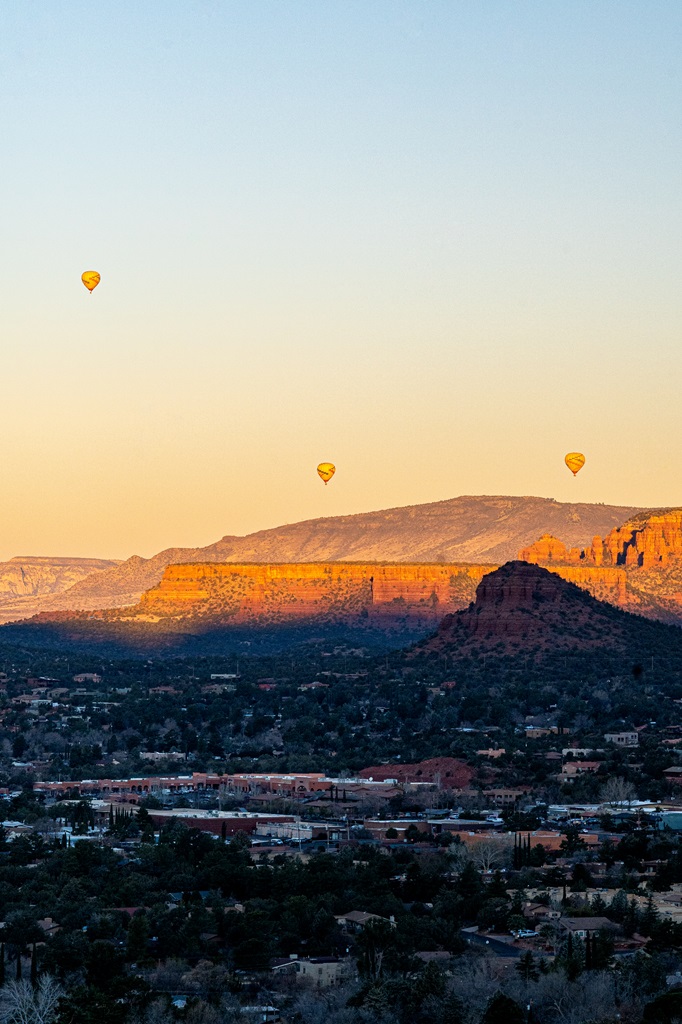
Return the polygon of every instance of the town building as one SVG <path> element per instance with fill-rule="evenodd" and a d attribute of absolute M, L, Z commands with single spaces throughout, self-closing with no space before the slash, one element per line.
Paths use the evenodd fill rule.
<path fill-rule="evenodd" d="M 621 747 L 636 747 L 639 743 L 639 736 L 637 732 L 633 730 L 631 731 L 612 732 L 604 734 L 605 741 Z"/>

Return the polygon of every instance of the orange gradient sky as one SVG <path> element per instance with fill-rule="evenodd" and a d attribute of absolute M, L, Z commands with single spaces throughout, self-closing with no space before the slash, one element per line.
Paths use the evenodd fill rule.
<path fill-rule="evenodd" d="M 1 555 L 52 554 L 126 557 L 310 518 L 437 500 L 461 494 L 526 494 L 647 506 L 681 504 L 682 141 L 682 7 L 676 2 L 465 3 L 167 2 L 155 5 L 8 0 L 0 9 L 0 124 L 3 142 L 0 322 L 2 330 Z M 575 480 L 562 463 L 570 450 L 585 451 L 588 464 Z M 98 269 L 103 282 L 90 297 L 79 281 L 82 270 Z M 336 477 L 325 488 L 314 471 L 323 459 L 337 463 Z"/>

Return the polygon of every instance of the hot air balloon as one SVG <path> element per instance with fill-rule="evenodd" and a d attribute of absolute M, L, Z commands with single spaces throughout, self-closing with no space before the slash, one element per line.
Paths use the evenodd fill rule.
<path fill-rule="evenodd" d="M 95 289 L 100 282 L 101 278 L 99 273 L 95 271 L 87 271 L 82 274 L 81 280 L 90 293 Z"/>
<path fill-rule="evenodd" d="M 574 452 L 566 454 L 565 458 L 565 462 L 568 468 L 570 469 L 574 476 L 581 470 L 585 463 L 585 456 L 581 453 Z"/>
<path fill-rule="evenodd" d="M 317 468 L 317 473 L 326 485 L 335 473 L 335 466 L 330 463 L 320 463 Z"/>

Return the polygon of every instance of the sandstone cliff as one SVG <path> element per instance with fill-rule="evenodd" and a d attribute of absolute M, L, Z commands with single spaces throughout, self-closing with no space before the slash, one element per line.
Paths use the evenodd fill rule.
<path fill-rule="evenodd" d="M 466 605 L 473 599 L 477 584 L 493 566 L 356 563 L 335 563 L 219 564 L 193 564 L 168 566 L 159 584 L 144 594 L 137 606 L 108 613 L 107 618 L 152 621 L 168 618 L 191 620 L 208 619 L 226 623 L 264 622 L 273 623 L 295 620 L 339 621 L 361 618 L 406 618 L 436 622 L 447 612 Z"/>
<path fill-rule="evenodd" d="M 479 582 L 496 566 L 463 564 L 385 563 L 337 563 L 217 564 L 188 564 L 168 566 L 160 583 L 145 593 L 136 606 L 101 613 L 107 621 L 161 622 L 211 620 L 214 624 L 277 623 L 296 621 L 321 621 L 332 622 L 368 619 L 376 624 L 405 621 L 435 624 L 447 614 L 468 606 L 474 599 Z M 623 569 L 599 570 L 589 566 L 559 566 L 554 571 L 598 597 L 616 604 L 623 599 L 626 575 Z"/>
<path fill-rule="evenodd" d="M 665 567 L 673 561 L 682 558 L 682 508 L 639 513 L 621 525 L 611 530 L 603 539 L 598 536 L 593 537 L 591 543 L 583 547 L 568 545 L 547 533 L 519 553 L 523 559 L 541 564 L 551 561 L 570 564 L 614 565 L 637 568 Z"/>
<path fill-rule="evenodd" d="M 583 548 L 576 546 L 570 547 L 551 535 L 545 534 L 537 541 L 521 550 L 519 556 L 523 560 L 554 569 L 561 567 L 589 567 L 594 571 L 602 572 L 606 578 L 614 571 L 623 571 L 625 578 L 624 590 L 617 602 L 620 606 L 653 617 L 682 622 L 682 509 L 667 509 L 637 514 L 621 526 L 612 530 L 603 538 L 596 536 Z"/>
<path fill-rule="evenodd" d="M 464 496 L 439 502 L 347 516 L 311 520 L 255 533 L 245 537 L 227 537 L 204 548 L 170 548 L 149 559 L 134 556 L 121 564 L 83 579 L 64 594 L 45 601 L 44 610 L 102 609 L 137 603 L 143 592 L 157 585 L 169 564 L 196 562 L 208 563 L 339 562 L 387 562 L 495 563 L 514 557 L 520 546 L 530 544 L 543 530 L 562 535 L 573 546 L 585 546 L 596 533 L 606 533 L 638 510 L 628 507 L 580 503 L 560 503 L 547 498 L 504 496 Z"/>

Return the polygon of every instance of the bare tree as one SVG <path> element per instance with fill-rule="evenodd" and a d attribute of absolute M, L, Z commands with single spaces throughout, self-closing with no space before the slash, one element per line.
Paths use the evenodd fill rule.
<path fill-rule="evenodd" d="M 636 797 L 636 791 L 634 786 L 624 778 L 620 777 L 612 777 L 605 783 L 600 792 L 600 798 L 602 803 L 614 807 L 621 807 L 625 805 L 629 806 Z"/>
<path fill-rule="evenodd" d="M 55 819 L 46 816 L 38 819 L 34 824 L 34 829 L 38 834 L 47 839 L 53 838 L 58 832 L 61 833 L 62 829 L 58 824 Z"/>
<path fill-rule="evenodd" d="M 512 845 L 512 837 L 507 835 L 485 837 L 470 848 L 470 858 L 478 869 L 482 871 L 487 871 L 506 865 L 510 860 Z"/>
<path fill-rule="evenodd" d="M 589 1024 L 597 1020 L 606 1020 L 612 1017 L 615 1003 L 616 985 L 614 977 L 606 972 L 584 974 L 574 981 L 568 981 L 564 972 L 558 971 L 542 975 L 537 982 L 526 985 L 518 978 L 504 986 L 505 993 L 521 1002 L 531 999 L 539 1018 L 550 1020 L 555 1024 Z"/>
<path fill-rule="evenodd" d="M 452 992 L 460 999 L 464 1009 L 464 1024 L 478 1024 L 491 997 L 499 990 L 500 985 L 499 972 L 495 970 L 494 957 L 475 954 L 466 954 L 459 958 L 453 973 L 451 985 Z"/>
<path fill-rule="evenodd" d="M 355 993 L 354 986 L 342 986 L 342 987 L 314 992 L 305 991 L 300 993 L 294 1002 L 294 1007 L 297 1017 L 305 1024 L 352 1024 L 358 1020 L 356 1013 L 346 1006 L 348 999 Z"/>
<path fill-rule="evenodd" d="M 64 991 L 50 975 L 43 975 L 34 989 L 28 981 L 10 982 L 0 991 L 0 1024 L 53 1024 L 57 1014 L 58 1003 Z"/>
<path fill-rule="evenodd" d="M 128 1024 L 173 1024 L 174 1016 L 172 1009 L 167 1003 L 166 999 L 157 999 L 143 1010 L 135 1009 L 127 1017 Z"/>
<path fill-rule="evenodd" d="M 223 1016 L 219 1008 L 201 1000 L 189 1007 L 186 1019 L 189 1024 L 222 1024 Z"/>

